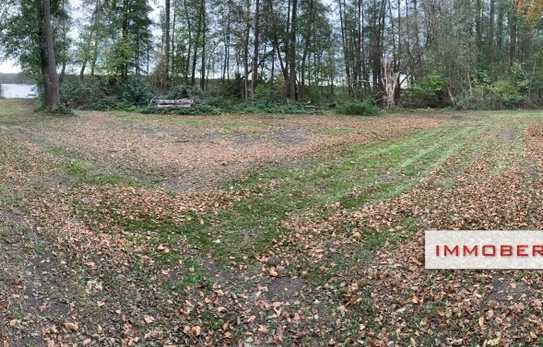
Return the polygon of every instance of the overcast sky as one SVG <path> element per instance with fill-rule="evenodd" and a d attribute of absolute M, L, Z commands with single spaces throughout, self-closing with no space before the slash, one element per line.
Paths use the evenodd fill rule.
<path fill-rule="evenodd" d="M 5 73 L 20 72 L 20 68 L 15 64 L 12 62 L 1 62 L 0 65 L 0 73 Z"/>

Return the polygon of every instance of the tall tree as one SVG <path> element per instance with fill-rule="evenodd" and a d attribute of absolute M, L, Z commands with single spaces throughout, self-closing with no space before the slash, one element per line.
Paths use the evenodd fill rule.
<path fill-rule="evenodd" d="M 40 46 L 40 64 L 43 82 L 43 102 L 45 107 L 49 109 L 57 109 L 60 103 L 59 80 L 56 68 L 56 59 L 53 34 L 53 30 L 51 24 L 51 0 L 40 0 L 39 12 L 40 26 L 39 32 Z"/>
<path fill-rule="evenodd" d="M 254 21 L 254 49 L 253 56 L 252 79 L 252 97 L 254 98 L 255 96 L 258 77 L 259 50 L 260 30 L 260 0 L 256 0 L 255 6 Z"/>
<path fill-rule="evenodd" d="M 44 107 L 51 109 L 57 108 L 60 103 L 59 78 L 56 68 L 56 64 L 59 59 L 59 53 L 55 46 L 59 45 L 58 40 L 64 39 L 64 35 L 55 35 L 62 32 L 62 27 L 67 19 L 62 1 L 45 0 L 6 0 L 0 3 L 0 53 L 4 56 L 17 59 L 23 70 L 29 75 L 34 77 L 40 86 L 41 94 Z M 60 46 L 67 47 L 66 43 L 61 42 Z M 66 55 L 60 59 L 67 59 Z M 62 53 L 67 54 L 67 51 Z"/>
<path fill-rule="evenodd" d="M 170 47 L 171 43 L 170 38 L 170 32 L 171 28 L 170 26 L 171 4 L 170 0 L 165 0 L 165 12 L 164 35 L 164 66 L 165 72 L 164 70 L 165 75 L 164 77 L 166 81 L 169 79 L 170 55 Z"/>
<path fill-rule="evenodd" d="M 95 0 L 89 2 L 91 14 L 89 23 L 80 27 L 80 37 L 77 50 L 78 60 L 80 64 L 80 73 L 79 71 L 80 80 L 83 80 L 85 75 L 86 69 L 89 62 L 91 63 L 91 76 L 94 75 L 96 62 L 98 55 L 98 46 L 103 29 L 101 26 L 101 19 L 102 4 L 101 0 Z M 85 2 L 81 5 L 84 6 Z"/>
<path fill-rule="evenodd" d="M 291 99 L 297 100 L 298 95 L 297 90 L 296 76 L 297 72 L 296 46 L 297 20 L 298 0 L 292 0 L 292 7 L 290 19 L 289 40 L 289 51 L 288 55 L 289 61 L 289 68 L 288 93 L 287 97 Z"/>
<path fill-rule="evenodd" d="M 111 74 L 124 80 L 132 73 L 138 75 L 144 70 L 144 57 L 148 46 L 152 44 L 151 25 L 152 23 L 149 17 L 151 9 L 146 0 L 119 0 L 109 2 L 106 8 L 108 21 L 107 26 L 109 31 L 110 43 L 105 58 L 107 71 Z"/>
<path fill-rule="evenodd" d="M 201 0 L 200 5 L 200 15 L 201 47 L 201 60 L 200 83 L 200 89 L 205 91 L 206 87 L 206 43 L 207 45 L 206 39 L 207 25 L 206 4 L 205 0 Z"/>

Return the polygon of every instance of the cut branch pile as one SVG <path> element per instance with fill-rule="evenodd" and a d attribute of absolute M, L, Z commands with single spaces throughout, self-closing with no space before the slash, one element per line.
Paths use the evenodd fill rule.
<path fill-rule="evenodd" d="M 170 99 L 172 100 L 164 99 L 153 99 L 151 102 L 151 106 L 153 106 L 160 109 L 167 108 L 191 108 L 194 104 L 195 103 L 194 99 L 190 98 L 182 98 L 180 99 Z"/>

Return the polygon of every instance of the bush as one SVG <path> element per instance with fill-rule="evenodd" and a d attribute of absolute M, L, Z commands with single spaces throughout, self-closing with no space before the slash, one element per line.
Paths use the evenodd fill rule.
<path fill-rule="evenodd" d="M 118 85 L 118 91 L 117 95 L 119 95 L 119 103 L 121 103 L 136 106 L 140 106 L 147 105 L 151 99 L 153 95 L 149 87 L 142 77 L 129 77 L 126 81 L 122 82 Z"/>
<path fill-rule="evenodd" d="M 451 103 L 448 99 L 446 89 L 448 84 L 447 80 L 440 75 L 436 74 L 431 74 L 418 81 L 417 81 L 413 87 L 405 92 L 405 95 L 402 101 L 402 106 L 409 107 L 445 107 Z"/>
<path fill-rule="evenodd" d="M 209 97 L 205 99 L 205 104 L 218 108 L 227 110 L 232 108 L 234 103 L 236 102 L 235 100 L 223 97 L 224 96 L 217 96 L 213 97 Z"/>
<path fill-rule="evenodd" d="M 315 113 L 321 111 L 317 108 L 309 106 L 311 105 L 306 105 L 295 103 L 289 104 L 275 104 L 267 108 L 266 111 L 267 113 L 288 114 L 298 114 L 311 113 Z"/>
<path fill-rule="evenodd" d="M 195 105 L 187 109 L 170 109 L 158 110 L 147 107 L 153 95 L 148 83 L 143 77 L 130 77 L 123 82 L 116 80 L 97 77 L 92 78 L 88 77 L 84 81 L 74 78 L 67 79 L 63 85 L 62 93 L 64 102 L 69 106 L 74 108 L 100 110 L 142 111 L 148 113 L 161 113 L 191 115 L 208 114 L 218 114 L 222 112 L 290 114 L 311 113 L 319 112 L 318 108 L 312 105 L 300 103 L 286 103 L 280 102 L 280 95 L 275 95 L 277 89 L 270 84 L 262 83 L 258 86 L 255 100 L 241 101 L 237 98 L 221 96 L 211 97 L 202 92 L 199 88 L 182 85 L 173 86 L 162 98 L 177 99 L 190 97 L 195 99 Z M 276 96 L 277 100 L 269 99 Z"/>
<path fill-rule="evenodd" d="M 190 108 L 181 108 L 173 110 L 174 115 L 175 114 L 182 115 L 217 115 L 221 113 L 221 110 L 216 107 L 210 105 L 204 104 L 198 104 Z"/>
<path fill-rule="evenodd" d="M 310 105 L 303 104 L 299 103 L 288 103 L 290 104 L 267 101 L 248 101 L 232 105 L 232 107 L 225 111 L 232 112 L 236 112 L 249 114 L 252 113 L 259 113 L 282 114 L 293 114 L 314 113 L 319 110 Z"/>
<path fill-rule="evenodd" d="M 202 104 L 197 104 L 192 107 L 188 108 L 163 109 L 151 108 L 142 109 L 142 113 L 149 114 L 160 114 L 191 115 L 217 115 L 221 113 L 221 110 L 218 108 L 210 105 Z"/>
<path fill-rule="evenodd" d="M 243 80 L 239 74 L 236 74 L 234 79 L 222 81 L 218 86 L 216 91 L 216 95 L 219 95 L 228 98 L 241 98 L 242 96 L 243 84 Z"/>
<path fill-rule="evenodd" d="M 111 85 L 104 80 L 99 78 L 88 78 L 83 81 L 73 78 L 66 78 L 61 85 L 61 99 L 63 103 L 70 107 L 75 108 L 105 109 L 103 101 L 109 97 L 107 96 L 113 93 Z M 99 105 L 99 107 L 95 107 L 94 105 Z"/>
<path fill-rule="evenodd" d="M 323 104 L 333 102 L 333 96 L 326 92 L 326 88 L 321 86 L 315 86 L 311 85 L 313 86 L 306 86 L 304 92 L 305 98 L 309 100 L 312 104 Z"/>
<path fill-rule="evenodd" d="M 491 89 L 494 94 L 496 99 L 501 107 L 506 108 L 514 108 L 518 107 L 522 105 L 527 98 L 523 95 L 522 96 L 519 86 L 507 81 L 496 81 L 491 87 Z"/>
<path fill-rule="evenodd" d="M 115 109 L 118 105 L 119 104 L 118 99 L 116 96 L 105 96 L 98 100 L 97 99 L 94 103 L 86 104 L 88 105 L 83 105 L 83 108 L 89 108 L 94 110 L 103 111 L 112 110 L 110 109 Z"/>
<path fill-rule="evenodd" d="M 170 99 L 193 98 L 200 98 L 205 96 L 203 92 L 197 87 L 190 86 L 184 85 L 176 85 L 170 89 L 166 95 L 166 98 Z"/>
<path fill-rule="evenodd" d="M 61 103 L 61 104 L 54 108 L 48 108 L 44 106 L 40 103 L 39 107 L 36 109 L 40 112 L 48 113 L 49 114 L 59 116 L 75 116 L 74 112 L 68 107 L 65 105 Z"/>
<path fill-rule="evenodd" d="M 460 109 L 469 109 L 473 110 L 480 109 L 510 109 L 520 107 L 527 101 L 527 97 L 521 92 L 521 87 L 512 81 L 503 80 L 499 80 L 493 83 L 477 85 L 472 88 L 470 92 L 467 92 L 458 99 L 455 106 Z"/>
<path fill-rule="evenodd" d="M 371 116 L 378 115 L 379 111 L 378 107 L 374 105 L 372 101 L 363 101 L 361 102 L 352 102 L 341 104 L 336 107 L 336 113 L 347 115 L 367 116 Z"/>
<path fill-rule="evenodd" d="M 74 108 L 101 110 L 125 110 L 129 111 L 146 106 L 149 102 L 153 95 L 146 81 L 141 77 L 130 77 L 124 81 L 120 81 L 98 77 L 87 77 L 84 81 L 74 78 L 68 78 L 62 83 L 61 90 L 62 102 L 69 107 Z"/>
<path fill-rule="evenodd" d="M 256 86 L 255 91 L 255 95 L 256 99 L 261 100 L 272 101 L 276 101 L 281 99 L 281 96 L 278 90 L 274 85 L 267 83 L 261 83 Z"/>
<path fill-rule="evenodd" d="M 519 64 L 513 64 L 508 74 L 496 80 L 492 80 L 485 71 L 478 71 L 473 81 L 471 81 L 471 88 L 463 92 L 458 99 L 455 105 L 459 109 L 509 109 L 527 106 L 530 104 L 529 95 L 529 91 L 530 81 L 528 75 Z"/>

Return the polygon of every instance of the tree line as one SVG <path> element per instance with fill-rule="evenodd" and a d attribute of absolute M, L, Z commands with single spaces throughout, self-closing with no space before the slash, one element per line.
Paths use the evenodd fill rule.
<path fill-rule="evenodd" d="M 517 105 L 520 101 L 538 103 L 543 99 L 543 41 L 541 17 L 543 6 L 542 0 L 207 0 L 162 0 L 160 20 L 154 23 L 151 18 L 152 7 L 149 0 L 83 0 L 77 11 L 79 15 L 76 22 L 69 0 L 4 0 L 0 6 L 0 52 L 3 56 L 17 59 L 25 71 L 39 77 L 44 102 L 49 108 L 60 102 L 59 89 L 68 68 L 77 68 L 80 81 L 98 76 L 111 78 L 120 83 L 135 76 L 145 77 L 154 87 L 164 90 L 180 84 L 243 99 L 266 97 L 294 101 L 317 101 L 325 96 L 332 99 L 338 95 L 357 100 L 371 100 L 390 107 L 404 104 L 417 106 L 481 102 Z M 68 34 L 75 25 L 78 36 L 74 38 Z"/>

